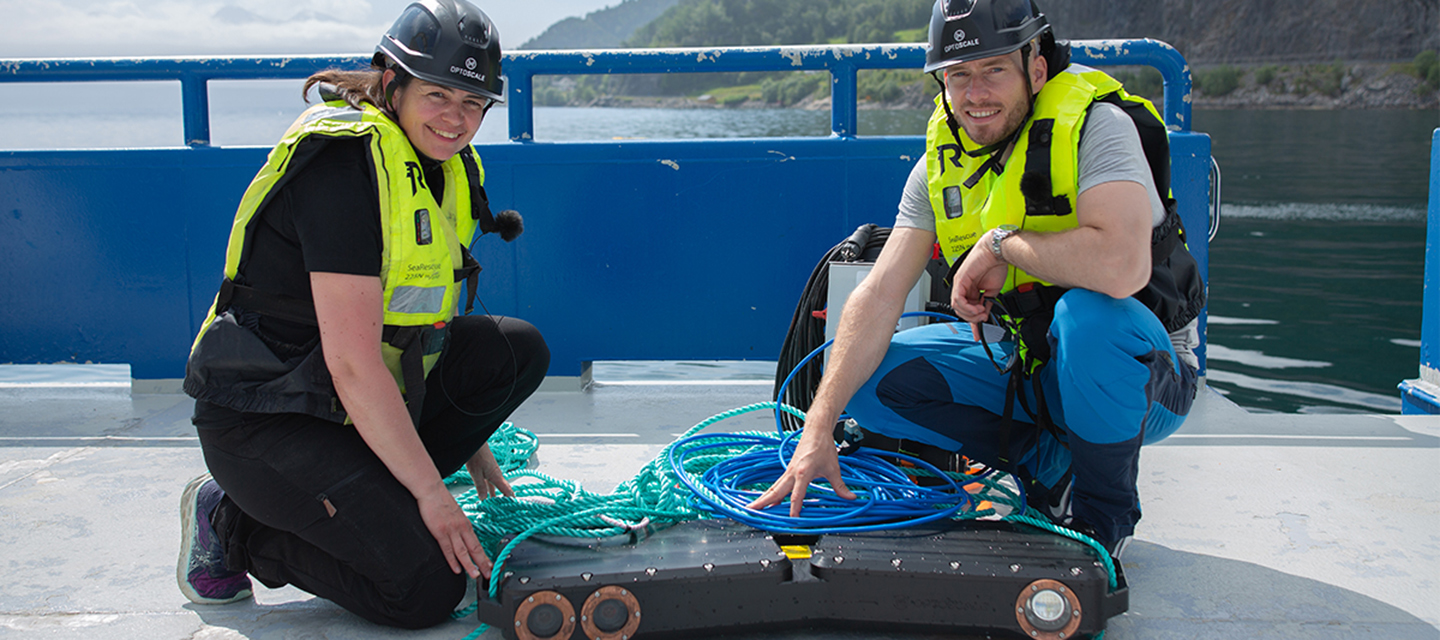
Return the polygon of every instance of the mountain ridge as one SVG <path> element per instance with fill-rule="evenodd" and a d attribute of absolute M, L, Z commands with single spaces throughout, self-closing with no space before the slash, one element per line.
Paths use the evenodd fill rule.
<path fill-rule="evenodd" d="M 553 24 L 540 34 L 516 48 L 521 50 L 560 49 L 613 48 L 622 46 L 634 32 L 655 20 L 682 0 L 625 0 L 619 4 L 591 12 L 582 17 L 570 17 Z"/>
<path fill-rule="evenodd" d="M 1440 50 L 1440 0 L 1208 0 L 1052 0 L 1037 2 L 1061 39 L 1155 38 L 1173 46 L 1193 64 L 1361 61 L 1406 61 L 1425 50 Z M 810 0 L 626 0 L 617 5 L 592 12 L 581 18 L 565 18 L 518 49 L 557 49 L 672 46 L 734 46 L 912 41 L 923 39 L 932 3 L 928 0 L 833 0 L 819 5 Z"/>
<path fill-rule="evenodd" d="M 1440 77 L 1435 60 L 1440 47 L 1440 0 L 1117 0 L 1036 0 L 1061 40 L 1152 38 L 1173 45 L 1188 61 L 1195 81 L 1195 105 L 1226 108 L 1342 109 L 1349 108 L 1436 108 L 1440 103 Z M 618 5 L 561 21 L 521 47 L 527 49 L 690 47 L 914 42 L 924 40 L 933 0 L 834 0 L 820 3 L 798 0 L 626 0 Z M 782 73 L 725 74 L 549 80 L 536 87 L 542 104 L 598 105 L 622 96 L 676 98 L 698 107 L 814 104 L 828 98 L 828 87 Z M 930 104 L 934 84 L 916 70 L 860 74 L 861 105 L 922 108 Z M 1160 88 L 1158 71 L 1120 69 L 1113 72 L 1133 90 L 1158 99 Z M 740 87 L 727 94 L 723 87 Z"/>

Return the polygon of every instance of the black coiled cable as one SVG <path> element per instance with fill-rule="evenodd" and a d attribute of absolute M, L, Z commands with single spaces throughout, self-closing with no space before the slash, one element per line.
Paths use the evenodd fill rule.
<path fill-rule="evenodd" d="M 828 291 L 828 265 L 832 263 L 875 262 L 892 229 L 865 223 L 847 238 L 826 252 L 809 277 L 794 313 L 778 358 L 775 385 L 771 396 L 777 401 L 804 410 L 808 410 L 820 381 L 824 363 L 817 356 L 796 373 L 790 385 L 784 389 L 784 398 L 779 397 L 784 381 L 798 363 L 825 341 L 825 318 L 815 317 L 816 313 L 826 310 Z M 795 430 L 802 426 L 801 420 L 785 413 L 780 417 L 785 430 Z"/>

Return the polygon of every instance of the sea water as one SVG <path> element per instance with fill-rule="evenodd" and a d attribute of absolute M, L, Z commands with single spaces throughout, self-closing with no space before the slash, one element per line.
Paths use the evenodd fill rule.
<path fill-rule="evenodd" d="M 1289 412 L 1399 411 L 1397 384 L 1418 374 L 1430 133 L 1440 124 L 1436 111 L 1195 111 L 1194 130 L 1209 134 L 1223 177 L 1223 219 L 1211 245 L 1208 344 L 1209 384 L 1249 410 Z M 156 83 L 0 84 L 0 149 L 151 147 L 179 146 L 183 136 L 178 84 Z M 830 111 L 795 109 L 667 109 L 536 107 L 534 117 L 537 140 L 675 139 L 829 135 Z M 298 81 L 227 81 L 210 83 L 212 144 L 270 146 L 304 106 Z M 763 380 L 773 376 L 773 363 L 597 363 L 596 379 Z M 860 110 L 859 135 L 920 135 L 929 114 L 926 110 Z M 476 143 L 508 140 L 507 110 L 502 106 L 489 112 Z"/>

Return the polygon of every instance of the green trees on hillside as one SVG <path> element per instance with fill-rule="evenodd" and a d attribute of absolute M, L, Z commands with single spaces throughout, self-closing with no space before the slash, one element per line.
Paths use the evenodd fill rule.
<path fill-rule="evenodd" d="M 620 4 L 589 13 L 583 18 L 568 18 L 552 25 L 540 35 L 521 45 L 518 49 L 558 49 L 611 48 L 620 46 L 640 28 L 653 21 L 670 8 L 677 4 L 680 0 L 623 0 Z"/>
<path fill-rule="evenodd" d="M 1436 51 L 1428 50 L 1419 53 L 1409 65 L 1411 73 L 1422 81 L 1421 87 L 1417 87 L 1417 91 L 1426 91 L 1433 92 L 1440 91 L 1440 57 Z"/>
<path fill-rule="evenodd" d="M 637 31 L 626 44 L 636 47 L 766 46 L 779 45 L 880 43 L 914 40 L 918 29 L 928 24 L 933 0 L 830 0 L 819 2 L 800 0 L 683 0 L 658 18 Z M 829 86 L 807 77 L 788 77 L 794 74 L 774 73 L 761 78 L 762 98 L 767 103 L 792 104 L 814 93 L 827 94 Z M 694 94 L 718 86 L 755 82 L 754 78 L 740 78 L 731 73 L 714 75 L 667 78 L 661 80 L 661 89 L 668 94 Z"/>
<path fill-rule="evenodd" d="M 683 0 L 655 20 L 637 30 L 623 45 L 634 48 L 882 43 L 923 41 L 934 0 L 687 0 Z M 754 85 L 756 96 L 768 103 L 789 105 L 813 94 L 822 98 L 830 88 L 819 76 L 778 72 L 774 73 L 672 74 L 659 77 L 623 77 L 585 78 L 561 91 L 554 82 L 537 82 L 537 95 L 543 93 L 550 103 L 583 102 L 581 95 L 633 95 L 696 96 L 719 87 Z M 873 99 L 895 98 L 900 93 L 898 77 L 882 77 L 871 90 Z"/>
<path fill-rule="evenodd" d="M 782 106 L 790 106 L 811 95 L 819 92 L 823 95 L 827 95 L 829 91 L 828 74 L 822 73 L 799 73 L 797 74 L 787 74 L 779 78 L 766 78 L 760 83 L 762 100 L 768 104 L 776 104 Z"/>
<path fill-rule="evenodd" d="M 914 40 L 915 30 L 928 24 L 933 0 L 827 0 L 819 2 L 796 0 L 685 0 L 639 30 L 628 41 L 629 46 L 647 47 L 748 46 L 895 42 L 900 31 L 903 38 Z"/>
<path fill-rule="evenodd" d="M 1209 69 L 1195 71 L 1193 75 L 1194 86 L 1199 89 L 1201 94 L 1210 97 L 1221 97 L 1231 93 L 1240 86 L 1243 70 L 1229 65 L 1221 65 L 1221 66 Z M 1338 91 L 1338 80 L 1335 87 Z"/>
<path fill-rule="evenodd" d="M 616 35 L 635 29 L 620 46 L 636 48 L 755 46 L 924 42 L 934 0 L 625 0 L 621 4 L 586 16 L 591 31 L 602 30 Z M 702 102 L 723 105 L 790 105 L 808 98 L 825 98 L 831 87 L 817 75 L 794 72 L 585 76 L 537 78 L 535 92 L 540 104 L 606 104 L 620 97 L 647 98 L 685 96 L 696 98 L 709 94 Z M 1354 79 L 1340 62 L 1295 66 L 1204 66 L 1193 71 L 1194 87 L 1201 98 L 1219 98 L 1253 86 L 1267 87 L 1269 92 L 1338 97 Z M 936 91 L 935 83 L 916 70 L 863 70 L 856 80 L 861 101 L 926 107 Z M 1440 55 L 1426 50 L 1409 62 L 1395 64 L 1395 71 L 1418 78 L 1417 94 L 1426 95 L 1440 91 Z M 1143 68 L 1113 70 L 1131 92 L 1159 101 L 1163 89 L 1158 70 Z M 1065 37 L 1079 37 L 1085 33 L 1078 7 L 1061 3 L 1050 7 L 1052 16 L 1077 29 Z M 564 30 L 579 27 L 560 22 L 552 30 L 558 41 L 544 43 L 545 47 L 591 46 L 581 33 Z M 633 29 L 643 11 L 652 15 L 664 7 L 669 8 L 643 26 Z M 1209 29 L 1202 20 L 1186 28 Z M 1105 29 L 1116 28 L 1107 21 Z"/>

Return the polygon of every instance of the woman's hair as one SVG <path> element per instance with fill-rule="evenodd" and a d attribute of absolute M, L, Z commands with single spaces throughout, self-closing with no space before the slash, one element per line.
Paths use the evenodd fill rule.
<path fill-rule="evenodd" d="M 316 73 L 307 78 L 302 89 L 302 96 L 309 103 L 309 89 L 318 84 L 325 84 L 350 106 L 359 109 L 367 102 L 388 113 L 392 111 L 389 102 L 389 96 L 385 95 L 382 81 L 383 71 L 379 69 L 355 70 L 328 69 Z M 406 87 L 414 77 L 397 66 L 392 68 L 397 72 L 391 83 L 391 93 L 394 89 Z"/>

